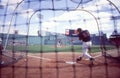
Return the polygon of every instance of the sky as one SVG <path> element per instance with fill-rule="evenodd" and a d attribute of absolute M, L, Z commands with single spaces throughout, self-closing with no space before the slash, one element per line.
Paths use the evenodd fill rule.
<path fill-rule="evenodd" d="M 39 34 L 36 32 L 41 30 L 42 35 L 45 35 L 45 31 L 54 32 L 65 34 L 65 30 L 68 29 L 75 29 L 80 28 L 89 30 L 91 34 L 95 34 L 98 33 L 99 30 L 104 32 L 105 33 L 109 36 L 114 30 L 114 26 L 116 26 L 118 31 L 119 29 L 120 31 L 120 19 L 116 20 L 111 20 L 111 17 L 114 16 L 120 16 L 119 12 L 118 12 L 114 6 L 110 5 L 108 1 L 106 0 L 93 0 L 87 3 L 81 4 L 73 2 L 72 2 L 73 0 L 54 0 L 54 3 L 52 3 L 52 0 L 42 0 L 40 4 L 39 0 L 29 0 L 31 2 L 29 3 L 28 4 L 28 0 L 2 0 L 0 4 L 4 5 L 4 9 L 0 9 L 0 33 L 14 33 L 15 30 L 18 30 L 19 34 L 24 34 L 35 35 Z M 116 6 L 120 8 L 120 4 L 119 6 L 120 0 L 111 0 Z M 15 13 L 18 15 L 13 15 L 13 13 Z M 72 11 L 67 10 L 69 9 L 72 9 Z M 68 9 L 66 10 L 60 10 L 62 9 Z M 79 0 L 74 0 L 76 1 L 81 1 Z M 59 10 L 54 10 L 54 9 L 58 9 Z M 19 6 L 17 5 L 18 3 L 19 5 Z M 41 22 L 41 23 L 38 22 L 42 21 Z M 88 0 L 83 0 L 86 1 Z M 78 4 L 79 6 L 78 8 Z M 111 10 L 112 9 L 114 10 Z"/>

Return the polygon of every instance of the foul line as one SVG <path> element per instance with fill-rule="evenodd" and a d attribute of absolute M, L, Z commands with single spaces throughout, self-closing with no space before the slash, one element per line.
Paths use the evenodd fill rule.
<path fill-rule="evenodd" d="M 30 55 L 26 55 L 33 58 L 43 59 L 42 60 L 52 61 L 54 59 L 52 59 L 41 57 Z M 65 60 L 61 61 L 60 62 L 68 64 L 76 64 L 76 62 L 70 61 L 63 61 Z M 58 62 L 59 62 L 59 61 L 58 60 Z"/>
<path fill-rule="evenodd" d="M 40 57 L 31 55 L 27 55 L 27 56 L 40 59 L 44 60 L 48 60 L 48 61 L 52 60 L 52 59 Z"/>

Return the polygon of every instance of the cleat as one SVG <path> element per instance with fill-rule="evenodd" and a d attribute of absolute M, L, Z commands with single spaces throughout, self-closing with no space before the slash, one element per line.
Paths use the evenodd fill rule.
<path fill-rule="evenodd" d="M 90 66 L 93 66 L 94 65 L 93 60 L 94 62 L 94 58 L 90 58 L 91 63 Z"/>
<path fill-rule="evenodd" d="M 90 58 L 90 61 L 94 61 L 94 58 Z"/>
<path fill-rule="evenodd" d="M 82 60 L 82 57 L 80 57 L 76 59 L 76 63 L 77 62 Z"/>

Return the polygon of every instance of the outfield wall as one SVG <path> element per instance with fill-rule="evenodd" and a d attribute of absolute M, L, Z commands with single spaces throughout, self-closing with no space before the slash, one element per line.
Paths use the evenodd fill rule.
<path fill-rule="evenodd" d="M 13 44 L 17 43 L 18 44 L 23 44 L 21 45 L 28 43 L 28 45 L 40 44 L 45 45 L 57 45 L 58 43 L 59 42 L 64 45 L 68 45 L 71 44 L 78 45 L 82 43 L 78 40 L 78 38 L 77 37 L 73 37 L 67 36 L 63 34 L 59 35 L 61 34 L 55 35 L 50 35 L 39 37 L 41 36 L 33 36 L 19 35 L 10 34 L 8 41 L 8 45 L 9 44 L 15 43 Z M 99 45 L 105 43 L 103 44 L 109 45 L 110 44 L 108 39 L 107 38 L 105 33 L 102 39 L 102 41 L 101 41 L 99 36 L 94 34 L 92 34 L 91 37 L 92 37 L 92 41 L 93 45 Z M 7 34 L 0 34 L 1 39 L 3 40 L 3 44 L 5 44 Z"/>

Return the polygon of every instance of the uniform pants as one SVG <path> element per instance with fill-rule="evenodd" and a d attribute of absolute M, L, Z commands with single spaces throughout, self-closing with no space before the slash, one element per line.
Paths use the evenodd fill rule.
<path fill-rule="evenodd" d="M 91 56 L 88 52 L 89 51 L 91 46 L 92 46 L 92 42 L 90 41 L 86 42 L 83 42 L 82 47 L 82 51 L 83 53 L 82 58 L 83 56 L 88 59 L 92 57 Z"/>

